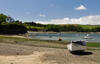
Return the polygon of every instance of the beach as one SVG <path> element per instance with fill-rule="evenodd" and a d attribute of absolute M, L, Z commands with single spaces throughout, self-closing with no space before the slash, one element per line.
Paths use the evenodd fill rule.
<path fill-rule="evenodd" d="M 63 49 L 51 48 L 38 47 L 30 46 L 20 45 L 10 44 L 0 43 L 0 64 L 100 64 L 100 50 L 91 51 L 89 50 L 86 51 L 94 53 L 90 55 L 74 55 L 70 53 L 67 49 Z"/>
<path fill-rule="evenodd" d="M 14 38 L 10 37 L 9 38 L 7 37 L 2 37 L 0 40 L 1 41 L 0 44 L 0 64 L 100 64 L 100 48 L 98 47 L 92 48 L 94 47 L 87 47 L 89 48 L 85 51 L 90 53 L 92 54 L 77 55 L 70 53 L 67 49 L 66 44 L 67 46 L 66 42 L 65 44 L 58 43 L 60 42 L 55 43 L 53 43 L 57 41 L 46 41 L 32 40 L 28 40 L 21 38 L 17 37 L 19 38 L 15 37 L 17 38 L 12 37 Z M 3 40 L 3 38 L 5 39 L 7 40 Z M 50 43 L 47 42 L 52 42 Z M 2 42 L 1 40 L 2 38 Z M 47 43 L 49 44 L 46 44 Z"/>

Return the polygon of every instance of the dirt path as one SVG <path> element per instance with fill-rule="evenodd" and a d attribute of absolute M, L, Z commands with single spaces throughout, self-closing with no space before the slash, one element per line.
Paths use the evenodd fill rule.
<path fill-rule="evenodd" d="M 49 48 L 37 47 L 28 46 L 20 45 L 10 44 L 0 43 L 0 64 L 100 64 L 100 50 L 95 50 L 87 51 L 92 53 L 94 54 L 88 55 L 74 55 L 70 53 L 69 52 L 68 50 L 64 49 Z"/>

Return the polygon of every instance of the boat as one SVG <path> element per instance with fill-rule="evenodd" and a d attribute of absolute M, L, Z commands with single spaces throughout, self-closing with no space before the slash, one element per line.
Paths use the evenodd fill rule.
<path fill-rule="evenodd" d="M 62 41 L 62 38 L 59 37 L 58 41 Z"/>
<path fill-rule="evenodd" d="M 93 38 L 88 36 L 90 35 L 88 33 L 87 35 L 82 38 L 85 39 L 91 39 Z"/>
<path fill-rule="evenodd" d="M 84 41 L 71 41 L 67 46 L 68 50 L 71 52 L 78 51 L 82 51 L 86 50 L 86 42 Z"/>
<path fill-rule="evenodd" d="M 58 41 L 62 41 L 61 34 L 61 32 L 58 33 L 59 37 Z"/>

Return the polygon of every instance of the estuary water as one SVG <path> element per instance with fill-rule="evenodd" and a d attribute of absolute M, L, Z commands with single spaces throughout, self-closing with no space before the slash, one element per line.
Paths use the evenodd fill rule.
<path fill-rule="evenodd" d="M 29 36 L 31 38 L 39 39 L 48 40 L 58 40 L 60 38 L 63 40 L 67 41 L 76 40 L 83 40 L 89 42 L 95 42 L 100 43 L 100 34 L 96 33 L 89 33 L 91 34 L 87 33 L 89 34 L 85 33 L 60 33 L 62 34 L 58 33 L 30 33 Z M 86 37 L 87 37 L 87 38 L 86 39 Z"/>

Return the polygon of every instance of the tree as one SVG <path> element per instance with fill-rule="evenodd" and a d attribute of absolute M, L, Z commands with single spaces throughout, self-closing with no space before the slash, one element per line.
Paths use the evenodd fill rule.
<path fill-rule="evenodd" d="M 37 24 L 34 22 L 25 22 L 24 24 L 32 26 L 35 26 Z"/>
<path fill-rule="evenodd" d="M 6 22 L 6 20 L 7 16 L 3 14 L 0 14 L 0 25 L 2 22 Z"/>
<path fill-rule="evenodd" d="M 27 28 L 22 24 L 10 23 L 6 24 L 1 24 L 0 27 L 0 34 L 23 34 L 27 33 Z"/>

